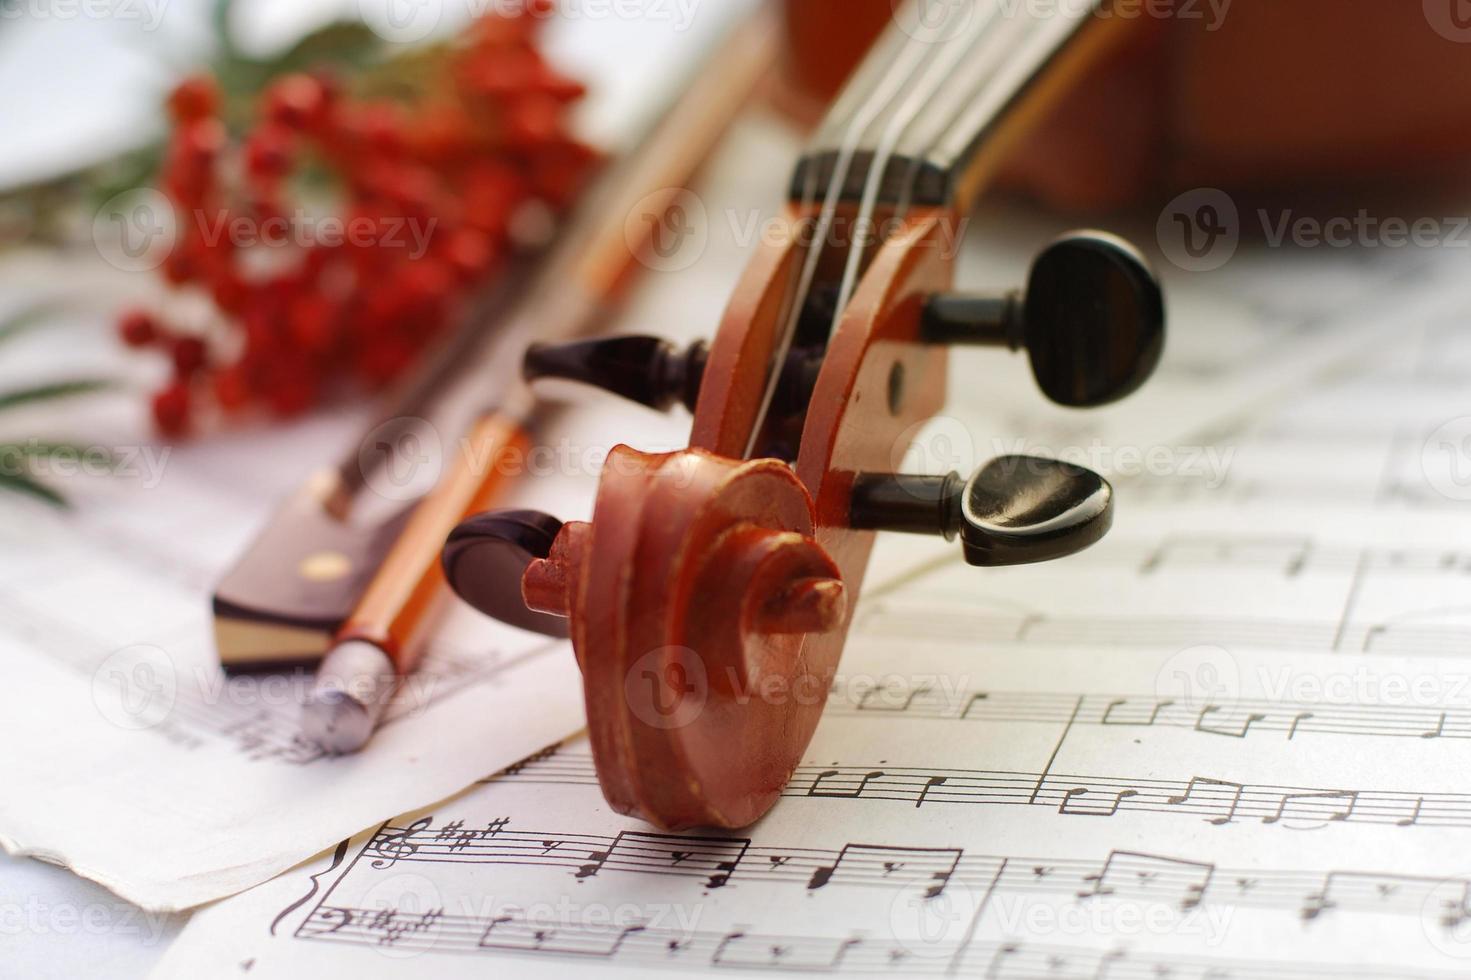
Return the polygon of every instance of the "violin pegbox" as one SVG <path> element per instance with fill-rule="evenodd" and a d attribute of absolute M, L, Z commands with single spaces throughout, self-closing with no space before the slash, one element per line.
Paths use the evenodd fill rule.
<path fill-rule="evenodd" d="M 612 808 L 667 829 L 746 826 L 772 807 L 807 749 L 832 684 L 877 530 L 957 536 L 970 565 L 999 566 L 1057 559 L 1097 541 L 1109 527 L 1113 494 L 1103 477 L 1069 463 L 1016 456 L 993 460 L 969 478 L 888 473 L 908 434 L 943 408 L 951 344 L 999 345 L 1027 350 L 1038 385 L 1055 402 L 1080 407 L 1104 404 L 1137 389 L 1160 359 L 1164 308 L 1157 284 L 1139 255 L 1118 239 L 1089 232 L 1060 238 L 1037 257 L 1026 289 L 993 296 L 954 294 L 949 251 L 957 215 L 946 207 L 912 211 L 877 248 L 816 357 L 810 345 L 781 344 L 779 298 L 798 252 L 758 254 L 716 337 L 684 348 L 651 337 L 617 337 L 528 350 L 524 374 L 581 381 L 657 409 L 683 403 L 696 412 L 691 448 L 650 455 L 620 445 L 607 458 L 591 523 L 562 523 L 538 512 L 495 512 L 462 523 L 447 543 L 443 562 L 450 585 L 480 611 L 525 628 L 571 637 L 583 675 L 590 737 L 601 786 Z M 762 434 L 800 430 L 794 458 L 776 458 Z M 763 382 L 776 385 L 767 403 L 781 420 L 773 430 L 754 396 Z"/>
<path fill-rule="evenodd" d="M 1050 400 L 1067 407 L 1088 408 L 1110 404 L 1136 391 L 1154 371 L 1164 351 L 1164 308 L 1162 290 L 1146 261 L 1124 240 L 1099 232 L 1073 232 L 1052 242 L 1034 260 L 1026 289 L 999 294 L 934 293 L 926 299 L 920 330 L 926 343 L 1009 347 L 1027 351 L 1038 387 Z M 961 538 L 965 560 L 971 565 L 991 567 L 1042 562 L 1064 557 L 1098 542 L 1112 523 L 1112 489 L 1103 478 L 1083 467 L 1040 457 L 1005 456 L 983 466 L 967 480 L 954 473 L 938 476 L 862 472 L 854 479 L 849 516 L 854 527 Z"/>

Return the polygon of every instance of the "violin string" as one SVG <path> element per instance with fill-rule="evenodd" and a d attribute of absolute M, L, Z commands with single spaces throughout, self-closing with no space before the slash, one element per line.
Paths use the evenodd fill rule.
<path fill-rule="evenodd" d="M 994 30 L 977 45 L 975 37 L 956 55 L 973 54 L 974 58 L 952 82 L 947 98 L 953 107 L 924 145 L 907 154 L 906 171 L 895 200 L 893 215 L 895 222 L 902 222 L 911 212 L 924 164 L 935 155 L 944 142 L 970 120 L 969 133 L 989 114 L 998 113 L 1022 79 L 1016 77 L 1018 69 L 1031 70 L 1026 66 L 1038 64 L 1039 57 L 1059 47 L 1093 8 L 1085 5 L 1073 18 L 1057 15 L 1052 19 L 1015 20 L 1021 25 L 1016 31 Z M 859 222 L 873 222 L 878 195 L 894 152 L 920 119 L 915 117 L 899 133 L 892 126 L 882 153 L 867 181 Z M 856 289 L 864 255 L 861 249 L 849 254 L 832 328 L 835 332 L 843 312 Z M 998 2 L 981 21 L 988 27 L 1002 8 Z M 1015 52 L 1009 56 L 993 57 L 1001 51 Z M 946 111 L 942 100 L 939 109 Z"/>
<path fill-rule="evenodd" d="M 789 355 L 806 298 L 811 288 L 837 212 L 852 163 L 864 136 L 881 113 L 901 95 L 914 78 L 932 44 L 916 32 L 900 50 L 898 57 L 848 122 L 832 168 L 821 209 L 802 263 L 796 289 L 788 291 L 789 308 L 785 310 L 777 347 L 770 362 L 761 401 L 749 432 L 743 456 L 749 458 L 753 453 L 774 399 L 784 363 Z M 805 192 L 799 213 L 804 215 L 815 203 L 817 197 L 807 198 Z M 818 157 L 815 153 L 809 156 L 811 169 L 816 169 Z M 951 7 L 947 19 L 961 7 Z M 815 191 L 815 182 L 809 178 L 809 187 Z M 820 144 L 810 149 L 820 151 Z"/>
<path fill-rule="evenodd" d="M 1017 25 L 1013 30 L 994 29 L 971 54 L 975 55 L 960 71 L 937 103 L 929 107 L 929 119 L 940 118 L 943 124 L 934 128 L 925 143 L 908 153 L 905 177 L 899 184 L 899 194 L 894 203 L 894 213 L 897 220 L 906 219 L 912 209 L 922 170 L 927 160 L 931 160 L 948 132 L 958 125 L 967 108 L 984 90 L 985 85 L 1001 73 L 1007 62 L 1007 53 L 1025 47 L 1024 39 L 1016 36 L 1025 32 L 1030 24 L 1020 17 L 1012 17 L 1002 26 Z"/>
<path fill-rule="evenodd" d="M 978 134 L 984 134 L 1028 86 L 1029 81 L 1080 31 L 1086 22 L 1096 16 L 1097 3 L 1080 4 L 1074 9 L 1066 5 L 1059 11 L 1031 21 L 1029 32 L 1018 40 L 1015 53 L 1000 63 L 996 72 L 972 97 L 961 102 L 959 111 L 939 132 L 934 151 L 941 159 L 961 159 L 965 154 L 963 145 L 956 145 L 954 141 L 963 137 L 968 143 Z"/>
<path fill-rule="evenodd" d="M 880 137 L 872 156 L 855 225 L 855 235 L 848 254 L 833 316 L 832 331 L 836 330 L 856 287 L 867 249 L 857 236 L 875 227 L 878 201 L 886 173 L 901 140 L 910 133 L 921 119 L 924 110 L 948 83 L 952 83 L 961 59 L 972 52 L 1000 14 L 1000 3 L 989 3 L 984 13 L 976 17 L 932 59 L 916 85 L 912 87 Z M 912 159 L 906 181 L 917 180 L 918 169 Z"/>

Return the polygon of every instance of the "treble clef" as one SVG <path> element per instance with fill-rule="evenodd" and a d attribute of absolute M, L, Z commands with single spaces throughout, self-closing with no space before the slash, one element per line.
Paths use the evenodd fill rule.
<path fill-rule="evenodd" d="M 419 846 L 414 840 L 415 836 L 429 827 L 433 817 L 424 817 L 402 829 L 384 828 L 371 844 L 371 849 L 380 856 L 371 861 L 371 867 L 379 869 L 393 867 L 399 860 L 410 858 L 418 852 Z"/>

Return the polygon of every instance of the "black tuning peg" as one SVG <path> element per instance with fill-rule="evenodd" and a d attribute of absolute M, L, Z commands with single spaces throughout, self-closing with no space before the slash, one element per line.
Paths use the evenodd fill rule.
<path fill-rule="evenodd" d="M 484 513 L 465 520 L 449 535 L 441 555 L 442 568 L 453 591 L 475 609 L 497 620 L 522 629 L 560 638 L 569 636 L 568 619 L 528 609 L 522 594 L 522 578 L 527 568 L 534 560 L 547 557 L 562 526 L 561 520 L 541 512 L 526 510 L 504 510 Z"/>
<path fill-rule="evenodd" d="M 1005 345 L 1014 350 L 1026 347 L 1039 388 L 1054 402 L 1071 407 L 1092 407 L 1113 402 L 1135 391 L 1152 374 L 1163 352 L 1165 315 L 1161 287 L 1144 258 L 1124 240 L 1096 231 L 1066 234 L 1043 250 L 1033 262 L 1026 291 L 999 295 L 938 294 L 928 299 L 921 326 L 925 340 L 934 343 Z"/>
<path fill-rule="evenodd" d="M 645 336 L 623 336 L 560 344 L 534 344 L 527 349 L 523 362 L 523 375 L 528 382 L 543 378 L 558 378 L 592 385 L 658 410 L 667 410 L 678 401 L 694 411 L 709 347 L 699 340 L 681 352 L 675 345 L 658 338 Z"/>
<path fill-rule="evenodd" d="M 959 533 L 965 558 L 970 565 L 986 567 L 1026 564 L 1061 558 L 1094 544 L 1107 532 L 1112 520 L 1112 490 L 1107 481 L 1093 471 L 1065 462 L 1029 456 L 1005 456 L 989 462 L 966 481 L 954 472 L 943 476 L 860 474 L 855 479 L 850 502 L 850 523 L 855 528 L 941 535 L 950 541 Z"/>

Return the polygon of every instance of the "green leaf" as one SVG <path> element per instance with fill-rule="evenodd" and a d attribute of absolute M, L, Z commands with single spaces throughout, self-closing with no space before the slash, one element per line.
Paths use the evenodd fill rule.
<path fill-rule="evenodd" d="M 0 464 L 9 459 L 16 458 L 39 459 L 65 457 L 78 460 L 84 457 L 105 462 L 109 467 L 116 466 L 117 456 L 106 447 L 76 443 L 31 440 L 24 443 L 14 443 L 0 444 Z"/>
<path fill-rule="evenodd" d="M 379 59 L 384 51 L 384 41 L 363 23 L 352 21 L 336 21 L 328 24 L 308 34 L 291 47 L 265 63 L 269 75 L 274 76 L 288 72 L 308 70 L 324 65 L 355 67 L 362 66 Z"/>
<path fill-rule="evenodd" d="M 112 387 L 112 382 L 99 379 L 84 379 L 52 383 L 0 393 L 0 410 L 51 400 L 92 393 Z"/>
<path fill-rule="evenodd" d="M 224 57 L 236 57 L 236 50 L 231 24 L 233 0 L 215 0 L 210 11 L 210 20 L 212 31 Z"/>
<path fill-rule="evenodd" d="M 61 309 L 60 304 L 50 303 L 41 303 L 20 310 L 5 319 L 0 319 L 0 344 L 11 339 L 23 332 L 51 318 Z"/>
<path fill-rule="evenodd" d="M 63 495 L 31 476 L 0 473 L 0 491 L 17 493 L 37 499 L 56 507 L 65 508 L 70 505 Z"/>

